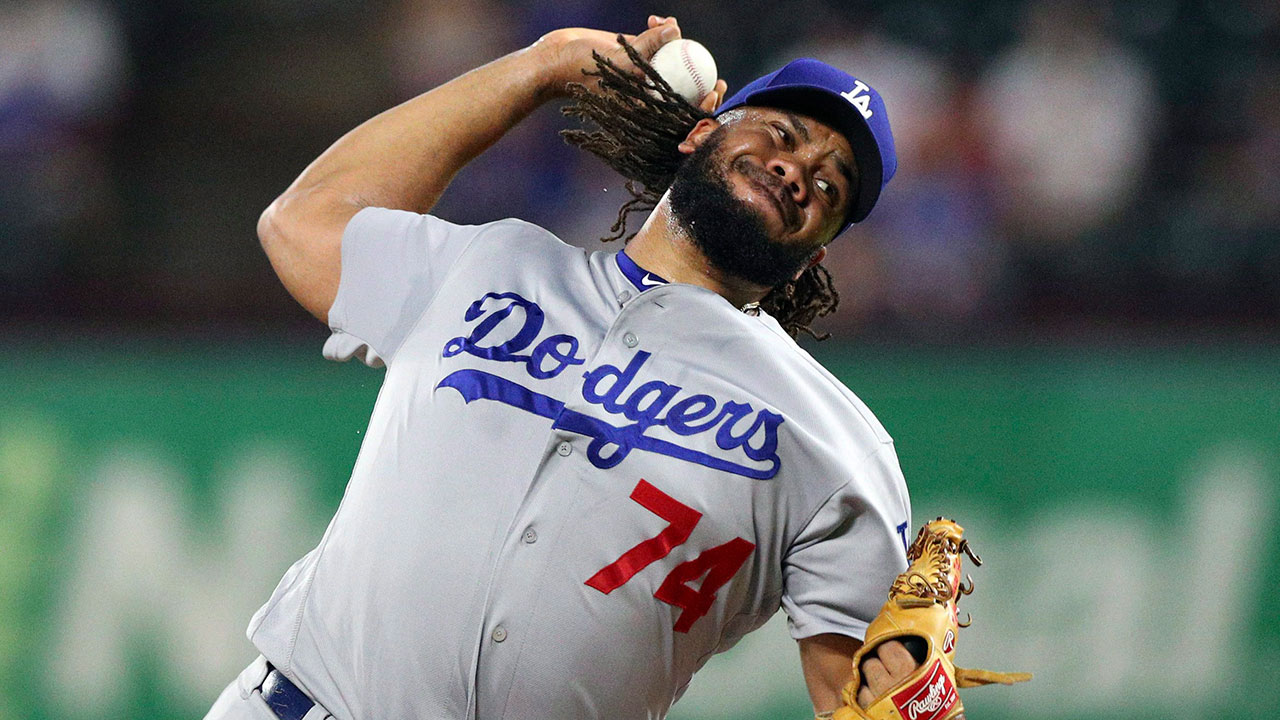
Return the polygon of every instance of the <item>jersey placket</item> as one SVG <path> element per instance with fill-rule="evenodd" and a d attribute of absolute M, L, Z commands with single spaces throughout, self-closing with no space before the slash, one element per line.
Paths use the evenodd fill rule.
<path fill-rule="evenodd" d="M 578 414 L 618 423 L 599 407 L 585 401 L 582 390 L 582 370 L 577 371 L 572 388 L 567 391 L 563 416 L 551 425 L 539 465 L 522 502 L 506 532 L 486 600 L 483 628 L 479 642 L 474 689 L 474 717 L 499 718 L 514 712 L 518 716 L 523 709 L 510 706 L 523 647 L 532 624 L 537 622 L 538 589 L 546 566 L 576 549 L 557 542 L 565 523 L 575 521 L 560 510 L 574 506 L 584 483 L 608 481 L 608 471 L 596 467 L 587 457 L 592 438 L 561 426 L 564 415 Z M 660 291 L 654 290 L 620 301 L 623 306 L 595 350 L 582 367 L 588 369 L 605 364 L 626 365 L 637 352 L 658 350 L 657 343 L 641 343 L 644 327 L 651 327 L 663 310 Z"/>

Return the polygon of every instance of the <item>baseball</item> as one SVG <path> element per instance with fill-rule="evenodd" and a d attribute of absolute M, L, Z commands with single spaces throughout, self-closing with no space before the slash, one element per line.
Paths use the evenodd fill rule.
<path fill-rule="evenodd" d="M 686 39 L 678 39 L 661 47 L 650 60 L 650 64 L 674 91 L 694 106 L 714 88 L 718 76 L 715 62 L 709 51 L 701 44 L 695 41 Z"/>

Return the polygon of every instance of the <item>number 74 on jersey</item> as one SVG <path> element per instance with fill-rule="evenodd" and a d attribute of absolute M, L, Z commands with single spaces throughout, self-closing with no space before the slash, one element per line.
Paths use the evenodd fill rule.
<path fill-rule="evenodd" d="M 655 599 L 682 609 L 674 627 L 675 632 L 688 633 L 693 624 L 707 613 L 716 598 L 716 592 L 736 574 L 755 548 L 754 544 L 741 538 L 734 538 L 726 543 L 707 549 L 694 558 L 677 565 L 667 576 L 654 594 Z M 657 535 L 641 542 L 622 554 L 618 559 L 596 572 L 585 584 L 607 595 L 623 585 L 649 565 L 667 556 L 675 548 L 685 543 L 702 517 L 701 513 L 685 505 L 642 479 L 631 492 L 630 499 L 667 521 L 668 525 Z M 689 585 L 706 575 L 696 590 Z"/>

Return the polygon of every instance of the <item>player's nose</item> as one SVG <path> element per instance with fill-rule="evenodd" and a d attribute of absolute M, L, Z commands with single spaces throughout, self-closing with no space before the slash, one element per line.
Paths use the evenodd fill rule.
<path fill-rule="evenodd" d="M 769 171 L 780 177 L 783 181 L 794 202 L 802 205 L 807 196 L 808 189 L 803 169 L 793 158 L 781 154 L 774 157 L 768 164 Z"/>

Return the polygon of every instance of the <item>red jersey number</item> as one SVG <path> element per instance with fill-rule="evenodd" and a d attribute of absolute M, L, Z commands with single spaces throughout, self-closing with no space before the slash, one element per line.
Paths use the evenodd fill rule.
<path fill-rule="evenodd" d="M 695 558 L 677 565 L 667 576 L 654 595 L 656 599 L 682 609 L 674 627 L 675 632 L 687 633 L 696 621 L 707 614 L 715 600 L 717 591 L 733 577 L 754 550 L 755 545 L 739 537 L 726 543 L 706 550 Z M 687 541 L 703 514 L 673 498 L 642 479 L 632 491 L 630 498 L 669 523 L 658 535 L 641 542 L 627 551 L 615 561 L 595 573 L 585 584 L 607 595 L 624 584 L 647 566 L 667 556 L 676 547 Z M 696 590 L 689 584 L 704 578 Z"/>

